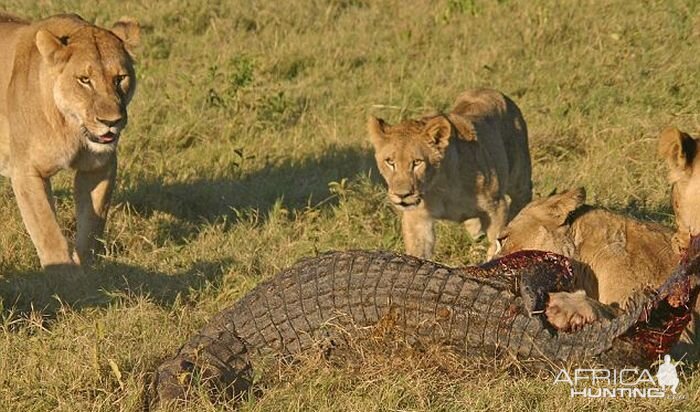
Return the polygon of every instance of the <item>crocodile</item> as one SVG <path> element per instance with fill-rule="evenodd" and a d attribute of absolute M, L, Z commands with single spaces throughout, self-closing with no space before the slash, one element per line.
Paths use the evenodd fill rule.
<path fill-rule="evenodd" d="M 262 355 L 289 357 L 314 348 L 327 350 L 342 341 L 344 332 L 389 322 L 399 338 L 412 345 L 445 344 L 464 354 L 489 354 L 508 353 L 519 359 L 536 359 L 562 363 L 577 360 L 621 357 L 634 362 L 651 359 L 667 352 L 690 319 L 690 308 L 698 293 L 698 259 L 685 258 L 660 289 L 639 291 L 611 318 L 602 318 L 575 331 L 558 331 L 547 322 L 544 312 L 548 292 L 571 290 L 573 274 L 570 261 L 566 257 L 543 251 L 522 251 L 476 266 L 453 268 L 430 261 L 385 251 L 346 251 L 329 253 L 303 260 L 258 285 L 230 307 L 219 313 L 181 347 L 175 356 L 162 363 L 154 373 L 148 403 L 165 403 L 185 397 L 194 379 L 203 382 L 217 394 L 235 398 L 251 388 L 254 362 Z"/>

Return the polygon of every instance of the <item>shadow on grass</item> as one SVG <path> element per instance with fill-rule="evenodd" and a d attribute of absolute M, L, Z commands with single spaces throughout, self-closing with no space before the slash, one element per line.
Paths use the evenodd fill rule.
<path fill-rule="evenodd" d="M 281 199 L 285 208 L 292 211 L 322 202 L 326 205 L 332 204 L 334 200 L 326 201 L 330 198 L 329 183 L 346 178 L 352 178 L 360 173 L 372 170 L 371 176 L 378 176 L 373 155 L 368 151 L 355 148 L 333 149 L 320 157 L 309 157 L 299 160 L 286 160 L 279 165 L 271 165 L 237 179 L 201 179 L 188 182 L 166 183 L 160 180 L 137 182 L 134 188 L 123 190 L 117 196 L 118 202 L 125 202 L 137 212 L 147 216 L 156 211 L 165 212 L 184 220 L 193 221 L 203 219 L 210 221 L 223 217 L 235 218 L 234 209 L 257 209 L 261 216 L 267 216 L 267 212 Z"/>
<path fill-rule="evenodd" d="M 22 316 L 34 309 L 40 311 L 44 317 L 53 318 L 61 308 L 61 304 L 66 304 L 75 309 L 90 307 L 103 307 L 115 302 L 115 296 L 147 296 L 155 303 L 164 306 L 170 306 L 178 299 L 187 299 L 188 295 L 209 285 L 216 285 L 220 283 L 226 268 L 230 264 L 229 260 L 208 262 L 194 262 L 185 270 L 172 274 L 146 270 L 142 268 L 117 262 L 104 262 L 87 273 L 80 273 L 70 267 L 57 267 L 49 268 L 45 271 L 31 271 L 0 276 L 0 315 L 12 311 L 17 316 Z"/>
<path fill-rule="evenodd" d="M 238 180 L 206 179 L 168 184 L 158 181 L 137 181 L 133 188 L 120 191 L 115 200 L 126 203 L 138 213 L 148 216 L 157 210 L 176 216 L 177 220 L 162 228 L 164 238 L 185 238 L 196 232 L 203 223 L 227 217 L 229 222 L 236 222 L 235 209 L 256 208 L 264 219 L 280 198 L 285 208 L 292 211 L 323 202 L 324 208 L 336 201 L 329 191 L 329 183 L 352 177 L 375 167 L 371 153 L 362 149 L 347 148 L 329 151 L 322 156 L 286 161 L 278 165 L 263 168 Z M 52 318 L 64 303 L 76 308 L 106 306 L 115 300 L 113 294 L 146 295 L 159 304 L 166 306 L 207 284 L 217 284 L 222 276 L 226 261 L 196 262 L 180 273 L 161 273 L 126 264 L 106 261 L 88 273 L 78 275 L 73 268 L 54 268 L 45 272 L 40 270 L 5 274 L 0 275 L 0 315 L 10 310 L 20 315 L 27 313 L 33 308 Z M 375 170 L 371 175 L 379 176 Z"/>

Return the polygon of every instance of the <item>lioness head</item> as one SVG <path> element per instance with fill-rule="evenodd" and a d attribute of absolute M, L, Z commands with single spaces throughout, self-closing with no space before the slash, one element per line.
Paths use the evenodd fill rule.
<path fill-rule="evenodd" d="M 697 160 L 698 146 L 698 140 L 675 128 L 666 128 L 660 135 L 658 147 L 660 156 L 666 160 L 669 167 L 669 180 L 672 185 L 672 204 L 678 227 L 679 235 L 685 237 L 684 241 L 688 241 L 691 235 L 700 235 L 700 164 Z"/>
<path fill-rule="evenodd" d="M 409 209 L 418 206 L 423 200 L 423 196 L 430 187 L 436 172 L 443 158 L 452 133 L 452 126 L 447 118 L 441 115 L 417 120 L 409 120 L 393 126 L 378 118 L 370 117 L 368 124 L 369 134 L 375 150 L 375 156 L 379 170 L 386 181 L 388 186 L 388 197 L 393 204 L 401 210 Z"/>
<path fill-rule="evenodd" d="M 498 237 L 501 247 L 498 254 L 502 256 L 520 250 L 545 250 L 573 257 L 575 245 L 569 231 L 571 224 L 568 216 L 584 204 L 586 195 L 584 188 L 579 188 L 533 201 L 523 208 L 519 213 L 507 226 Z"/>
<path fill-rule="evenodd" d="M 135 75 L 132 58 L 126 48 L 134 45 L 138 37 L 138 24 L 133 21 L 119 21 L 111 31 L 88 24 L 78 17 L 70 15 L 61 17 L 37 31 L 34 41 L 43 61 L 42 83 L 46 82 L 52 93 L 56 106 L 67 122 L 77 128 L 87 147 L 94 151 L 102 152 L 114 149 L 121 133 L 127 122 L 127 106 L 133 95 L 135 87 Z"/>

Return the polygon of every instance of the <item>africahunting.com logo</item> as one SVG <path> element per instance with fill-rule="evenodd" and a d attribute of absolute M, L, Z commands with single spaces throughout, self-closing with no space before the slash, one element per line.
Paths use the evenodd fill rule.
<path fill-rule="evenodd" d="M 663 361 L 657 362 L 658 368 L 655 376 L 647 369 L 634 368 L 616 369 L 596 369 L 590 368 L 576 369 L 571 372 L 562 368 L 554 379 L 554 384 L 570 384 L 570 397 L 601 398 L 661 398 L 684 399 L 686 396 L 676 393 L 680 382 L 677 371 L 677 367 L 681 362 L 674 362 L 669 355 L 665 355 Z"/>

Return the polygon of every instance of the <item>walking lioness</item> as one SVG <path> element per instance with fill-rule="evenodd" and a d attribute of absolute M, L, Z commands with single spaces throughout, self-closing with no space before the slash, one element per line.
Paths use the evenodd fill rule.
<path fill-rule="evenodd" d="M 445 219 L 464 223 L 473 237 L 484 229 L 490 244 L 486 257 L 491 258 L 496 251 L 497 236 L 512 216 L 531 200 L 531 168 L 526 123 L 514 102 L 499 92 L 491 89 L 477 89 L 464 92 L 457 99 L 451 113 L 426 117 L 416 120 L 407 120 L 393 126 L 378 118 L 370 117 L 368 127 L 379 170 L 387 183 L 389 200 L 402 214 L 402 230 L 407 253 L 418 257 L 431 258 L 434 248 L 434 219 Z"/>
<path fill-rule="evenodd" d="M 138 38 L 138 24 L 130 21 L 119 21 L 111 31 L 90 24 L 76 15 L 59 15 L 32 23 L 0 12 L 0 141 L 0 174 L 10 178 L 23 221 L 37 250 L 42 267 L 69 267 L 90 261 L 99 236 L 103 231 L 117 170 L 116 148 L 121 133 L 127 122 L 127 106 L 134 94 L 135 78 L 132 59 L 127 50 Z M 75 195 L 77 210 L 76 253 L 72 254 L 56 220 L 49 178 L 66 167 L 75 170 Z"/>

